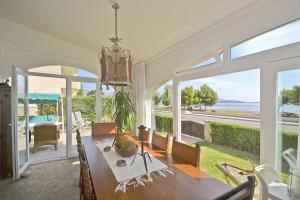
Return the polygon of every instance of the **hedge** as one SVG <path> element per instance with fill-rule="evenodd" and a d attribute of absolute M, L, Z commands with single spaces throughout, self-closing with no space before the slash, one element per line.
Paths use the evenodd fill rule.
<path fill-rule="evenodd" d="M 242 126 L 237 124 L 233 124 L 217 122 L 212 122 L 210 126 L 211 130 L 211 135 L 213 143 L 234 148 L 251 153 L 258 154 L 259 156 L 260 150 L 260 128 L 254 128 L 246 126 Z M 160 115 L 156 115 L 155 118 L 156 126 L 156 130 L 160 132 L 166 132 L 173 135 L 173 118 L 169 116 Z M 297 133 L 284 131 L 282 133 L 282 147 L 283 151 L 289 148 L 297 149 Z"/>
<path fill-rule="evenodd" d="M 156 127 L 156 131 L 161 132 L 167 132 L 169 134 L 173 134 L 173 118 L 168 116 L 158 115 L 156 115 L 155 118 Z"/>
<path fill-rule="evenodd" d="M 222 145 L 230 147 L 248 152 L 256 154 L 259 154 L 260 150 L 260 130 L 259 128 L 255 128 L 244 126 L 233 124 L 229 124 L 216 122 L 212 122 L 211 125 L 211 133 L 212 141 L 213 143 Z"/>
<path fill-rule="evenodd" d="M 213 143 L 222 145 L 230 147 L 248 152 L 256 154 L 260 153 L 260 128 L 255 128 L 244 126 L 234 124 L 230 124 L 217 122 L 211 122 L 211 131 L 212 131 L 211 135 Z M 297 149 L 297 133 L 293 132 L 287 132 L 283 131 L 282 134 L 282 145 L 283 151 L 289 148 Z"/>

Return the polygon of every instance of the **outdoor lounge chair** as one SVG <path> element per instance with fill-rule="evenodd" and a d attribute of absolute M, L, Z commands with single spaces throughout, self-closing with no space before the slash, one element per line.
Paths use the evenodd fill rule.
<path fill-rule="evenodd" d="M 290 170 L 291 169 L 296 167 L 297 160 L 296 153 L 295 149 L 291 148 L 288 149 L 284 151 L 283 151 L 282 155 L 285 160 L 289 165 Z"/>
<path fill-rule="evenodd" d="M 82 115 L 80 111 L 76 111 L 78 112 L 75 112 L 75 116 L 78 124 L 78 128 L 84 128 L 90 126 L 91 122 L 87 121 L 85 121 L 82 117 Z"/>
<path fill-rule="evenodd" d="M 58 142 L 60 135 L 59 128 L 57 125 L 53 124 L 42 124 L 34 127 L 34 146 L 33 153 L 35 153 L 38 147 L 45 145 L 54 145 L 56 151 L 57 149 Z"/>
<path fill-rule="evenodd" d="M 78 126 L 78 122 L 76 120 L 75 115 L 72 111 L 72 129 L 75 130 L 76 130 L 77 126 Z"/>

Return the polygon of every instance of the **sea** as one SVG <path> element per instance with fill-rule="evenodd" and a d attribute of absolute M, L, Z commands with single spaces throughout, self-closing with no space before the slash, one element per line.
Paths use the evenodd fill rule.
<path fill-rule="evenodd" d="M 214 110 L 226 110 L 243 111 L 247 111 L 260 112 L 260 102 L 223 102 L 219 102 L 212 106 L 207 107 L 207 109 Z M 299 114 L 299 105 L 286 104 L 281 106 L 280 107 L 279 111 L 282 112 L 290 113 Z M 193 105 L 194 110 L 195 109 L 199 109 L 199 105 Z M 203 104 L 202 106 L 202 110 L 204 108 Z"/>

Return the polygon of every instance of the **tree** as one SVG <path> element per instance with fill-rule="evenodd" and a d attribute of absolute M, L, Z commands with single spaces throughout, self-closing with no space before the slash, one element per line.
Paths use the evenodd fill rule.
<path fill-rule="evenodd" d="M 154 105 L 157 106 L 161 101 L 162 97 L 159 92 L 156 91 L 153 96 Z"/>
<path fill-rule="evenodd" d="M 95 97 L 96 95 L 96 90 L 94 89 L 92 90 L 91 90 L 87 92 L 87 96 L 91 96 Z"/>
<path fill-rule="evenodd" d="M 295 105 L 299 105 L 300 90 L 300 86 L 295 85 L 295 87 L 294 85 L 291 93 L 291 103 Z"/>
<path fill-rule="evenodd" d="M 81 89 L 80 88 L 76 94 L 78 96 L 83 96 L 83 90 Z"/>
<path fill-rule="evenodd" d="M 170 105 L 172 94 L 171 96 L 172 92 L 172 86 L 168 84 L 167 84 L 164 89 L 164 93 L 162 95 L 162 102 L 165 106 L 169 106 Z"/>
<path fill-rule="evenodd" d="M 55 115 L 57 111 L 56 109 L 57 109 L 55 104 L 37 104 L 37 107 L 38 115 Z"/>
<path fill-rule="evenodd" d="M 201 105 L 203 102 L 202 103 L 202 98 L 200 94 L 200 90 L 196 89 L 195 92 L 194 103 L 196 106 L 198 103 L 201 111 Z"/>
<path fill-rule="evenodd" d="M 295 85 L 292 89 L 284 89 L 280 91 L 280 98 L 281 104 L 290 104 L 299 105 L 300 88 L 300 86 Z"/>
<path fill-rule="evenodd" d="M 203 103 L 205 107 L 205 111 L 207 106 L 212 106 L 216 104 L 218 100 L 218 96 L 216 92 L 211 88 L 207 85 L 205 84 L 200 87 L 199 96 L 201 99 L 201 103 Z"/>
<path fill-rule="evenodd" d="M 102 113 L 105 121 L 112 122 L 113 120 L 113 115 L 115 111 L 114 106 L 114 102 L 113 97 L 107 96 L 103 97 L 102 98 Z"/>
<path fill-rule="evenodd" d="M 195 98 L 195 92 L 192 86 L 184 88 L 181 92 L 181 102 L 183 106 L 187 106 L 189 110 L 192 104 L 194 104 Z"/>

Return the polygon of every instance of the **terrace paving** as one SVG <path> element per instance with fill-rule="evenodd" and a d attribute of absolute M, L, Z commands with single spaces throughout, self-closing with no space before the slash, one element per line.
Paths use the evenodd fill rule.
<path fill-rule="evenodd" d="M 77 158 L 75 159 L 68 159 L 57 161 L 46 162 L 41 164 L 31 165 L 24 175 L 16 183 L 9 179 L 0 180 L 0 199 L 3 200 L 66 200 L 75 200 L 80 198 L 79 178 L 80 165 Z"/>

